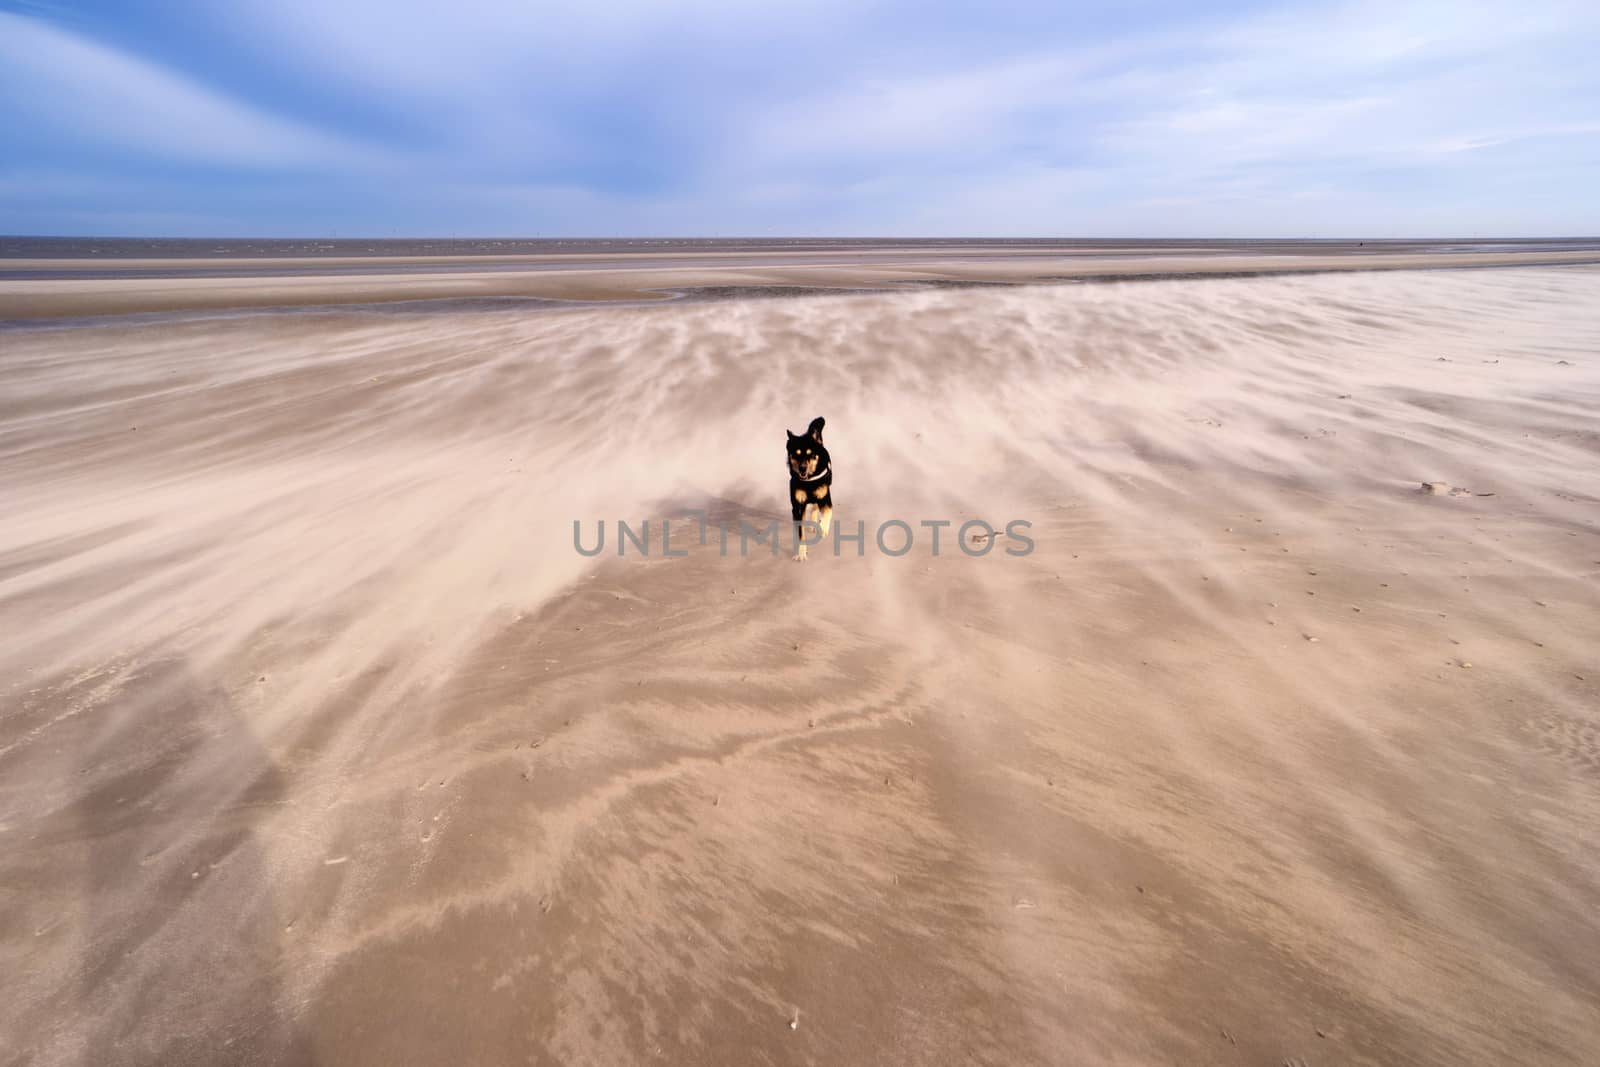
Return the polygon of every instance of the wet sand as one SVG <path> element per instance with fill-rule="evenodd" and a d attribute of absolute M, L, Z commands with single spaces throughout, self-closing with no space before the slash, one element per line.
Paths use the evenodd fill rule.
<path fill-rule="evenodd" d="M 1464 269 L 1521 265 L 1600 265 L 1600 241 L 1377 242 L 1279 241 L 1142 242 L 1124 241 L 653 241 L 332 243 L 322 247 L 280 242 L 74 242 L 0 239 L 0 321 L 230 309 L 430 302 L 637 302 L 846 289 L 881 292 L 945 286 L 1342 272 L 1356 270 Z"/>
<path fill-rule="evenodd" d="M 807 1063 L 1584 1064 L 1600 1041 L 1600 315 L 1600 269 L 1548 266 L 965 289 L 531 311 L 321 309 L 24 326 L 0 339 L 0 976 L 0 1064 Z M 808 563 L 696 543 L 684 514 L 763 525 L 786 514 L 781 432 L 826 415 L 840 525 L 866 524 L 865 552 L 814 550 Z M 695 268 L 699 285 L 1026 280 L 1019 266 Z M 1032 554 L 932 552 L 924 520 L 1031 521 Z M 59 314 L 152 307 L 149 292 L 208 294 L 207 280 L 120 280 Z M 649 271 L 578 278 L 553 270 L 525 283 L 627 297 L 660 290 Z M 652 556 L 616 557 L 615 520 L 652 521 Z M 872 530 L 893 518 L 915 527 L 909 554 L 886 556 Z M 316 279 L 215 280 L 300 301 Z M 594 560 L 573 550 L 574 519 L 590 545 L 602 518 L 609 540 Z M 403 279 L 363 278 L 361 291 L 417 296 Z"/>

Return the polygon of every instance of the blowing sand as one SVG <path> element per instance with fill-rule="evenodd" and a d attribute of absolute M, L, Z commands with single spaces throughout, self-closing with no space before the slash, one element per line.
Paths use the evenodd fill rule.
<path fill-rule="evenodd" d="M 0 337 L 0 1061 L 9 1064 L 1147 1064 L 1584 1064 L 1600 1035 L 1600 270 L 1543 268 L 942 291 L 560 311 L 219 313 L 147 323 L 13 328 Z M 865 555 L 816 550 L 804 565 L 673 537 L 686 558 L 659 555 L 659 520 L 697 507 L 730 524 L 785 516 L 782 433 L 826 415 L 840 526 L 867 525 Z M 871 530 L 894 519 L 1031 521 L 1032 555 L 971 558 L 920 530 L 909 555 L 886 557 Z M 650 558 L 615 557 L 615 520 L 656 530 Z M 607 553 L 591 561 L 574 551 L 572 521 L 608 523 Z"/>
<path fill-rule="evenodd" d="M 353 256 L 221 258 L 20 258 L 0 254 L 0 321 L 249 308 L 369 305 L 424 301 L 533 302 L 660 302 L 713 290 L 744 294 L 777 288 L 790 292 L 839 289 L 891 291 L 931 286 L 1012 284 L 1052 280 L 1269 275 L 1526 265 L 1600 265 L 1596 242 L 1547 242 L 1545 247 L 1477 249 L 1438 242 L 1377 252 L 1307 243 L 1213 242 L 1211 247 L 1035 248 L 1028 242 L 992 242 L 957 249 L 880 241 L 826 251 L 798 251 L 779 248 L 734 252 L 714 251 L 716 241 L 677 250 L 507 256 Z"/>

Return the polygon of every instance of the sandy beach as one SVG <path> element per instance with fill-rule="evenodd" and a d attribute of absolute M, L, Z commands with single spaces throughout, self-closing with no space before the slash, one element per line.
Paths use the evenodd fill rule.
<path fill-rule="evenodd" d="M 914 249 L 886 263 L 825 251 L 711 265 L 306 274 L 121 277 L 0 279 L 0 890 L 0 1064 L 1175 1064 L 1588 1064 L 1600 1042 L 1600 273 L 1589 251 L 1375 252 L 1359 264 L 1335 254 L 945 255 Z M 817 414 L 827 417 L 839 527 L 867 537 L 799 563 L 687 536 L 695 510 L 733 531 L 787 517 L 782 441 Z M 1029 554 L 954 542 L 972 519 L 1028 522 Z M 432 308 L 394 301 L 511 297 L 621 300 L 626 306 Z M 1126 273 L 1267 276 L 954 287 Z M 651 553 L 617 556 L 616 522 L 652 526 Z M 891 556 L 873 532 L 894 519 L 913 528 L 911 551 Z M 890 290 L 757 300 L 742 295 L 793 286 Z M 721 300 L 661 299 L 726 286 Z"/>
<path fill-rule="evenodd" d="M 549 303 L 647 302 L 846 291 L 911 291 L 928 288 L 1057 282 L 1257 276 L 1544 265 L 1600 266 L 1600 240 L 1498 241 L 975 241 L 527 241 L 517 253 L 491 251 L 506 242 L 341 242 L 314 254 L 299 242 L 239 242 L 30 241 L 0 238 L 0 323 L 32 319 L 268 308 L 375 305 L 424 302 L 531 307 Z"/>

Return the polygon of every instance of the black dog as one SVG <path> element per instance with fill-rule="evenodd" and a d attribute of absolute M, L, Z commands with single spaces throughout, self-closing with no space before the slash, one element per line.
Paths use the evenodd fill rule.
<path fill-rule="evenodd" d="M 807 557 L 804 521 L 815 523 L 824 539 L 828 535 L 833 508 L 831 459 L 821 440 L 825 422 L 824 418 L 817 417 L 810 424 L 804 435 L 796 435 L 787 431 L 787 459 L 790 476 L 790 497 L 796 532 L 797 552 L 793 559 L 803 562 Z"/>

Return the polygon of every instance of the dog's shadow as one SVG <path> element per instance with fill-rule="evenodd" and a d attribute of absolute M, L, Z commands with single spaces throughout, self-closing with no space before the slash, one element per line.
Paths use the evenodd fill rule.
<path fill-rule="evenodd" d="M 719 495 L 689 488 L 658 500 L 650 507 L 653 513 L 675 518 L 701 512 L 707 525 L 736 529 L 739 523 L 764 524 L 774 520 L 791 521 L 790 513 L 768 506 L 763 506 L 753 502 L 773 495 L 750 483 L 742 483 L 732 488 L 728 495 Z"/>

